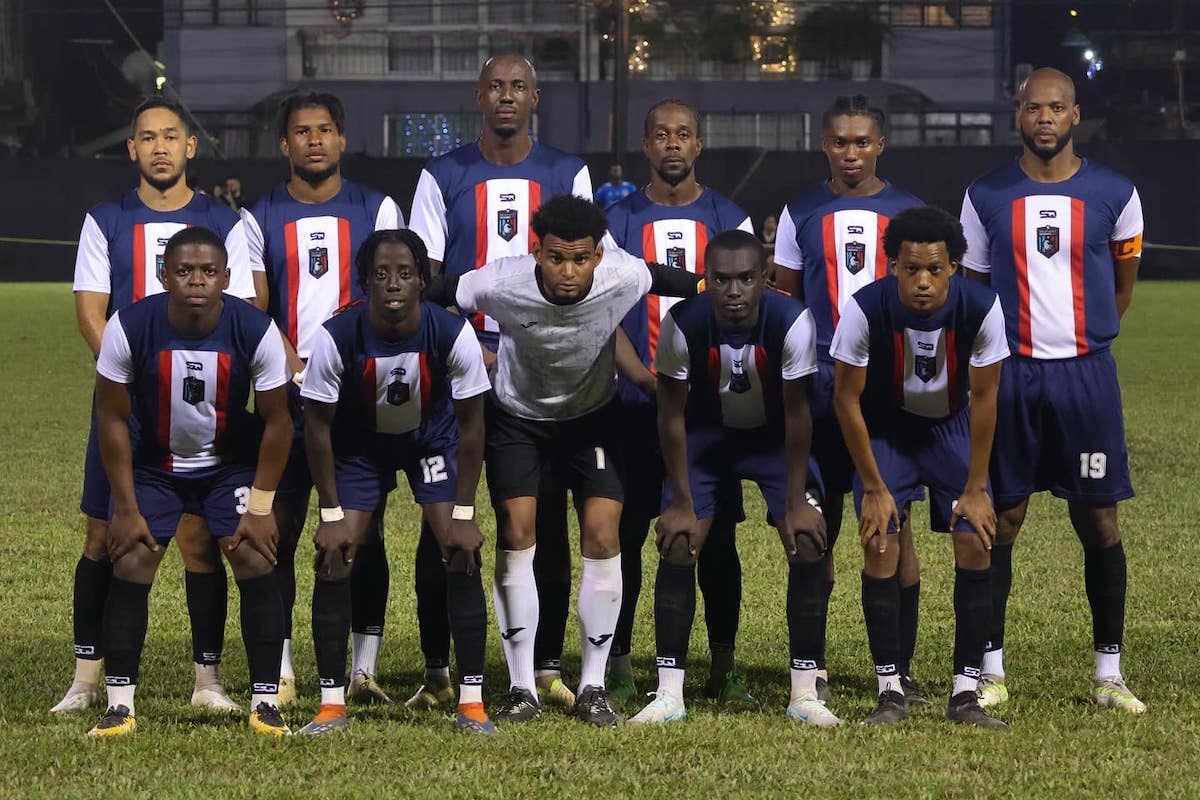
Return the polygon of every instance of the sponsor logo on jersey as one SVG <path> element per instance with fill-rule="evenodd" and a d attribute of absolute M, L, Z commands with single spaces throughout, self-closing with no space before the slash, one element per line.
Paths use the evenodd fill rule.
<path fill-rule="evenodd" d="M 914 373 L 922 382 L 927 383 L 935 377 L 936 373 L 936 356 L 914 355 Z"/>
<path fill-rule="evenodd" d="M 390 373 L 394 379 L 387 387 L 386 399 L 389 405 L 399 406 L 408 402 L 411 397 L 410 386 L 403 380 L 406 370 L 402 367 L 396 367 Z"/>
<path fill-rule="evenodd" d="M 865 265 L 865 243 L 861 242 L 845 242 L 845 264 L 846 268 L 850 274 L 855 275 L 861 271 Z"/>
<path fill-rule="evenodd" d="M 667 231 L 667 239 L 670 241 L 681 241 L 683 238 L 683 233 L 679 231 Z"/>
<path fill-rule="evenodd" d="M 501 193 L 499 196 L 499 200 L 502 202 L 513 202 L 517 199 L 515 193 Z"/>
<path fill-rule="evenodd" d="M 511 241 L 515 236 L 517 232 L 518 222 L 518 213 L 517 209 L 500 209 L 497 213 L 497 235 L 506 241 Z"/>
<path fill-rule="evenodd" d="M 1060 237 L 1058 227 L 1048 225 L 1037 228 L 1037 249 L 1040 254 L 1047 258 L 1053 257 L 1059 250 Z"/>
<path fill-rule="evenodd" d="M 324 247 L 316 247 L 308 249 L 308 271 L 312 277 L 319 279 L 328 272 L 329 264 L 328 248 Z"/>
<path fill-rule="evenodd" d="M 1053 209 L 1043 209 L 1039 211 L 1039 218 L 1044 219 L 1055 219 L 1057 216 L 1057 211 Z"/>
<path fill-rule="evenodd" d="M 686 249 L 682 247 L 667 247 L 665 254 L 665 262 L 668 267 L 682 269 L 686 268 Z"/>

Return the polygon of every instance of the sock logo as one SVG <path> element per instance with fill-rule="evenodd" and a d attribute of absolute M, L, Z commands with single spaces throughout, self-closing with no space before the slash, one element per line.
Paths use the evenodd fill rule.
<path fill-rule="evenodd" d="M 105 684 L 109 686 L 124 686 L 133 685 L 129 676 L 119 676 L 105 675 Z"/>
<path fill-rule="evenodd" d="M 678 661 L 674 657 L 656 657 L 656 667 L 675 668 Z"/>
<path fill-rule="evenodd" d="M 278 683 L 252 682 L 252 693 L 257 694 L 278 694 Z"/>
<path fill-rule="evenodd" d="M 543 659 L 536 664 L 536 669 L 543 670 L 559 670 L 561 667 L 561 660 L 557 658 L 546 658 L 548 659 Z"/>
<path fill-rule="evenodd" d="M 875 670 L 877 675 L 884 676 L 896 675 L 898 671 L 897 667 L 894 663 L 892 664 L 875 665 Z"/>
<path fill-rule="evenodd" d="M 525 630 L 525 627 L 511 627 L 506 630 L 501 632 L 502 639 L 506 641 L 509 640 L 522 631 Z"/>
<path fill-rule="evenodd" d="M 364 627 L 363 633 L 367 635 L 381 636 L 383 630 L 382 625 L 374 626 L 376 625 L 370 625 Z"/>
<path fill-rule="evenodd" d="M 978 679 L 980 675 L 980 669 L 975 667 L 964 666 L 961 672 L 965 677 L 973 679 Z"/>
<path fill-rule="evenodd" d="M 201 652 L 201 662 L 205 665 L 214 665 L 220 663 L 222 654 L 219 652 Z"/>
<path fill-rule="evenodd" d="M 332 678 L 319 678 L 319 684 L 321 688 L 333 688 L 337 686 L 336 680 Z"/>
<path fill-rule="evenodd" d="M 596 647 L 601 647 L 612 638 L 613 634 L 604 634 L 598 637 L 587 637 L 589 642 Z"/>
<path fill-rule="evenodd" d="M 1095 647 L 1095 652 L 1103 654 L 1119 654 L 1121 651 L 1121 646 L 1118 644 L 1102 644 Z"/>
<path fill-rule="evenodd" d="M 460 682 L 464 685 L 483 685 L 483 674 L 477 674 L 475 675 L 461 675 Z"/>
<path fill-rule="evenodd" d="M 92 645 L 84 645 L 76 644 L 74 647 L 74 654 L 77 656 L 91 656 L 95 655 L 95 647 Z"/>
<path fill-rule="evenodd" d="M 791 659 L 791 669 L 798 670 L 816 670 L 817 668 L 816 660 L 803 659 Z"/>

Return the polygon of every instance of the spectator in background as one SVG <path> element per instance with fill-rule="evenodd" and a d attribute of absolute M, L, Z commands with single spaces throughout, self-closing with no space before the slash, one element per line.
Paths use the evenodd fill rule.
<path fill-rule="evenodd" d="M 610 166 L 609 181 L 601 186 L 595 193 L 595 202 L 602 208 L 606 209 L 625 197 L 635 192 L 636 188 L 634 184 L 623 180 L 623 171 L 620 164 L 614 164 Z"/>
<path fill-rule="evenodd" d="M 774 258 L 775 242 L 778 225 L 777 217 L 769 214 L 764 220 L 759 237 L 763 244 L 767 257 L 767 278 L 769 285 L 775 285 L 775 263 Z"/>
<path fill-rule="evenodd" d="M 235 211 L 240 211 L 243 201 L 242 190 L 240 179 L 235 176 L 230 176 L 225 179 L 222 199 Z"/>

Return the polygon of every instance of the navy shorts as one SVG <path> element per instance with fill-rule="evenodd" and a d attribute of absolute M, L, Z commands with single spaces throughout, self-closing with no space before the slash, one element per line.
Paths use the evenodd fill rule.
<path fill-rule="evenodd" d="M 335 474 L 339 501 L 343 508 L 366 512 L 371 512 L 384 508 L 388 494 L 397 487 L 396 473 L 398 468 L 405 472 L 416 503 L 422 505 L 454 502 L 457 497 L 457 445 L 452 445 L 442 451 L 429 453 L 408 460 L 396 467 L 364 457 L 339 457 L 335 459 Z"/>
<path fill-rule="evenodd" d="M 776 520 L 785 519 L 787 504 L 787 461 L 781 433 L 776 430 L 744 431 L 710 427 L 688 430 L 687 438 L 688 474 L 694 510 L 698 520 L 713 517 L 722 487 L 730 483 L 748 480 L 757 484 L 771 516 Z M 814 461 L 810 459 L 806 489 L 820 500 L 824 495 L 821 473 Z M 664 483 L 662 509 L 668 508 L 673 500 L 669 483 Z"/>
<path fill-rule="evenodd" d="M 175 535 L 182 513 L 189 513 L 202 517 L 212 535 L 219 538 L 230 536 L 235 532 L 242 516 L 246 511 L 255 470 L 247 466 L 220 467 L 197 474 L 181 474 L 148 467 L 136 467 L 133 472 L 135 494 L 139 509 L 154 537 L 161 541 L 168 541 Z M 111 520 L 111 512 L 106 516 Z"/>
<path fill-rule="evenodd" d="M 1078 358 L 1053 361 L 1011 357 L 1004 362 L 999 389 L 997 427 L 990 472 L 998 509 L 1016 506 L 1035 492 L 1049 490 L 1057 497 L 1089 505 L 1107 505 L 1133 497 L 1116 363 L 1108 350 Z"/>
<path fill-rule="evenodd" d="M 110 487 L 103 465 L 98 442 L 97 420 L 94 399 L 90 427 L 85 453 L 83 483 L 80 510 L 88 517 L 98 519 L 107 519 L 111 502 Z"/>
<path fill-rule="evenodd" d="M 287 385 L 288 408 L 293 422 L 293 438 L 285 468 L 278 485 L 277 493 L 283 495 L 309 494 L 313 485 L 308 464 L 304 436 L 304 426 L 303 403 L 300 393 L 300 388 L 290 381 Z"/>
<path fill-rule="evenodd" d="M 882 478 L 892 494 L 902 523 L 906 519 L 905 505 L 921 494 L 921 487 L 928 486 L 930 491 L 930 526 L 933 531 L 950 532 L 949 523 L 954 504 L 965 488 L 969 470 L 970 438 L 968 410 L 964 410 L 942 421 L 929 423 L 913 417 L 910 424 L 900 423 L 884 435 L 871 438 L 872 451 Z M 854 481 L 854 497 L 856 513 L 860 515 L 864 484 L 856 474 Z M 961 518 L 954 528 L 955 532 L 974 532 L 976 528 Z"/>
<path fill-rule="evenodd" d="M 813 435 L 812 442 L 812 457 L 819 465 L 826 492 L 831 497 L 839 497 L 851 491 L 854 466 L 843 437 L 834 407 L 834 363 L 818 360 L 818 372 L 813 376 L 811 406 Z"/>

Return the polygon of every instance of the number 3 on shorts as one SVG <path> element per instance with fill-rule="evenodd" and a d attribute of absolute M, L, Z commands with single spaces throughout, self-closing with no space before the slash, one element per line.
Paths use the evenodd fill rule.
<path fill-rule="evenodd" d="M 448 479 L 444 457 L 440 455 L 436 455 L 423 458 L 419 462 L 422 468 L 423 482 L 427 484 L 431 483 L 440 482 Z"/>
<path fill-rule="evenodd" d="M 234 496 L 236 502 L 235 509 L 237 514 L 242 515 L 246 514 L 248 509 L 248 500 L 250 493 L 250 486 L 242 486 L 235 489 Z"/>
<path fill-rule="evenodd" d="M 1106 453 L 1100 452 L 1089 453 L 1085 452 L 1079 454 L 1080 460 L 1080 478 L 1102 479 L 1106 477 L 1107 467 L 1107 457 Z"/>

